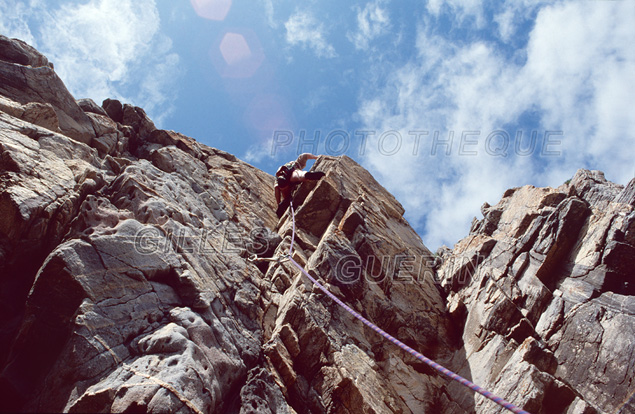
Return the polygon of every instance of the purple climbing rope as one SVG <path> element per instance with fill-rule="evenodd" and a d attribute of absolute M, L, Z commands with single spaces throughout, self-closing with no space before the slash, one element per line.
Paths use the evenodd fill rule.
<path fill-rule="evenodd" d="M 333 294 L 325 287 L 308 273 L 305 269 L 292 258 L 293 249 L 295 234 L 295 215 L 292 202 L 290 205 L 292 216 L 292 234 L 291 243 L 288 254 L 290 262 L 294 264 L 305 276 L 323 292 L 348 312 L 367 326 L 389 341 L 441 373 L 489 399 L 499 405 L 517 414 L 531 414 L 526 411 L 521 409 L 481 387 L 440 365 L 392 336 L 371 322 L 356 311 L 347 305 Z"/>

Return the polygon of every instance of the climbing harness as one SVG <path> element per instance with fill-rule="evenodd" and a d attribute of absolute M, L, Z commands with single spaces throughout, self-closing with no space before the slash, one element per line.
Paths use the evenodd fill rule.
<path fill-rule="evenodd" d="M 292 237 L 289 252 L 286 256 L 290 262 L 294 264 L 312 283 L 344 309 L 367 326 L 389 341 L 396 345 L 413 356 L 441 373 L 489 399 L 499 405 L 517 414 L 531 414 L 519 408 L 479 386 L 451 371 L 425 356 L 392 336 L 365 318 L 360 314 L 347 305 L 333 294 L 325 287 L 314 278 L 299 264 L 292 258 L 295 234 L 295 214 L 292 201 L 289 206 L 292 214 Z"/>

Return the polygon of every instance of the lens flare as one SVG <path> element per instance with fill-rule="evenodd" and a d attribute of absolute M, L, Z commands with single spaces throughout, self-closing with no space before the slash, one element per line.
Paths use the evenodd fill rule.
<path fill-rule="evenodd" d="M 190 0 L 193 7 L 196 13 L 201 17 L 208 19 L 217 21 L 221 21 L 225 19 L 230 9 L 232 4 L 232 0 Z"/>
<path fill-rule="evenodd" d="M 236 33 L 226 33 L 221 42 L 219 47 L 222 55 L 226 63 L 231 66 L 246 62 L 253 54 L 243 35 Z"/>
<path fill-rule="evenodd" d="M 246 124 L 255 129 L 261 131 L 266 131 L 269 137 L 274 130 L 287 129 L 291 128 L 290 115 L 290 110 L 284 99 L 280 96 L 273 94 L 263 94 L 255 97 L 250 103 L 246 109 L 245 113 L 245 117 Z"/>
<path fill-rule="evenodd" d="M 262 64 L 265 58 L 263 51 L 257 36 L 249 29 L 240 31 L 243 33 L 233 32 L 226 32 L 217 45 L 210 53 L 220 75 L 226 78 L 249 78 L 253 76 Z"/>

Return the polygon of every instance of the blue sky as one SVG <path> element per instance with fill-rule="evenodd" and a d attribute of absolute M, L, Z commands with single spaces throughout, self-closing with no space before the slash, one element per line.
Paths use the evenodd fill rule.
<path fill-rule="evenodd" d="M 482 202 L 497 203 L 506 188 L 524 185 L 559 186 L 580 168 L 603 170 L 609 179 L 625 185 L 635 174 L 635 46 L 635 1 L 505 1 L 487 2 L 447 0 L 411 1 L 342 1 L 232 0 L 0 0 L 0 33 L 25 40 L 47 55 L 74 96 L 100 102 L 109 97 L 143 107 L 159 127 L 179 131 L 205 144 L 227 151 L 272 174 L 278 165 L 305 151 L 335 155 L 345 153 L 362 164 L 406 207 L 406 217 L 433 251 L 442 244 L 451 245 L 467 234 L 472 217 L 479 217 Z"/>

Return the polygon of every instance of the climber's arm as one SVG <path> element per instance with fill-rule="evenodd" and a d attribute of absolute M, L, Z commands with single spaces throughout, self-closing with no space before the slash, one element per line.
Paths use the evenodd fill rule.
<path fill-rule="evenodd" d="M 304 169 L 305 165 L 306 167 L 307 160 L 311 159 L 314 160 L 318 159 L 318 156 L 314 155 L 310 153 L 303 153 L 297 158 L 296 163 L 297 167 L 300 169 Z"/>

